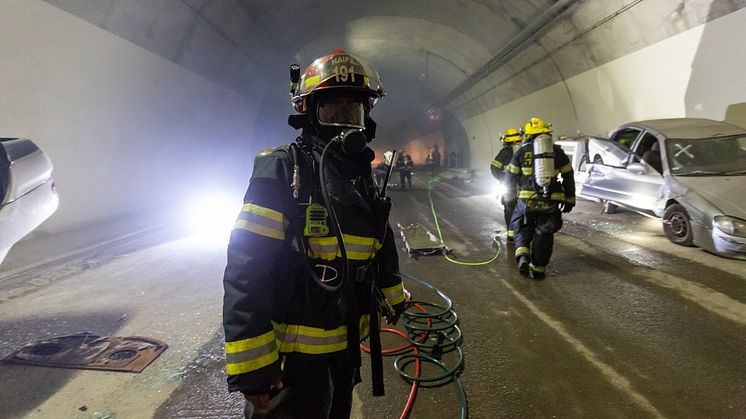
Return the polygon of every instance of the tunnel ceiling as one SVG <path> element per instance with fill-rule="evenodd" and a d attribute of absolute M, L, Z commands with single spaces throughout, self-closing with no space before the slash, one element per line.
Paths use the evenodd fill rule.
<path fill-rule="evenodd" d="M 373 113 L 380 123 L 379 139 L 398 142 L 442 129 L 427 119 L 426 112 L 433 105 L 441 106 L 462 120 L 720 16 L 745 6 L 742 1 L 662 0 L 589 1 L 585 0 L 406 0 L 351 1 L 345 0 L 299 1 L 251 0 L 44 0 L 262 104 L 260 119 L 274 124 L 285 119 L 290 108 L 288 102 L 288 65 L 294 61 L 304 67 L 314 59 L 339 48 L 367 57 L 379 70 L 389 95 Z M 516 38 L 527 41 L 515 46 Z"/>

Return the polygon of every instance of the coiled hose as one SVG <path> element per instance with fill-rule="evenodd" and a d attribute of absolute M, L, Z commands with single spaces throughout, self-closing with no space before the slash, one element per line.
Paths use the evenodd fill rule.
<path fill-rule="evenodd" d="M 437 288 L 425 281 L 401 272 L 403 279 L 415 282 L 435 292 L 443 302 L 438 303 L 416 300 L 409 300 L 407 308 L 401 316 L 406 333 L 391 328 L 381 328 L 382 332 L 394 334 L 406 340 L 407 344 L 394 348 L 382 350 L 384 356 L 397 356 L 393 364 L 396 371 L 403 379 L 412 385 L 408 399 L 399 419 L 407 419 L 411 413 L 419 387 L 427 388 L 438 387 L 451 383 L 455 386 L 459 400 L 460 418 L 465 419 L 468 414 L 466 392 L 458 377 L 463 367 L 464 357 L 460 346 L 462 342 L 462 333 L 458 325 L 458 318 L 453 309 L 453 304 L 450 298 Z M 436 365 L 443 373 L 428 376 L 422 376 L 422 362 Z M 455 353 L 455 361 L 450 365 L 443 360 L 444 354 Z M 415 364 L 413 373 L 408 372 L 410 364 Z M 361 344 L 363 351 L 369 352 L 368 348 Z"/>

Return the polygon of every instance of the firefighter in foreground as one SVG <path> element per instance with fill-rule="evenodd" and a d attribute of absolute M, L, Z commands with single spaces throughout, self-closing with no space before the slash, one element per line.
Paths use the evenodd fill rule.
<path fill-rule="evenodd" d="M 493 176 L 496 179 L 504 186 L 506 182 L 507 168 L 510 163 L 514 153 L 520 146 L 522 135 L 516 128 L 509 128 L 500 136 L 503 146 L 491 163 L 490 169 Z M 513 242 L 514 238 L 514 232 L 511 226 L 512 215 L 515 207 L 515 199 L 509 202 L 505 200 L 505 195 L 500 196 L 502 206 L 503 204 L 505 225 L 507 230 L 507 242 Z"/>
<path fill-rule="evenodd" d="M 575 190 L 573 170 L 569 159 L 562 149 L 552 141 L 550 125 L 538 118 L 531 118 L 524 126 L 524 143 L 515 153 L 507 169 L 506 202 L 516 202 L 511 224 L 515 235 L 515 255 L 519 272 L 533 279 L 543 279 L 553 250 L 554 235 L 562 226 L 561 212 L 569 213 L 575 205 Z M 557 180 L 560 174 L 563 181 Z"/>
<path fill-rule="evenodd" d="M 291 97 L 298 115 L 290 115 L 289 124 L 302 132 L 295 142 L 275 149 L 271 154 L 257 157 L 240 215 L 231 234 L 224 278 L 224 321 L 229 391 L 241 391 L 247 399 L 246 417 L 293 418 L 349 418 L 353 387 L 361 381 L 359 371 L 361 356 L 358 343 L 370 333 L 372 348 L 377 335 L 380 306 L 386 307 L 386 320 L 393 324 L 404 309 L 405 295 L 398 269 L 397 249 L 387 220 L 391 202 L 381 196 L 371 177 L 371 164 L 375 153 L 365 145 L 375 136 L 375 124 L 368 115 L 378 99 L 386 95 L 377 72 L 365 59 L 338 50 L 313 62 L 301 76 L 298 66 L 291 67 Z M 382 394 L 382 378 L 374 375 L 374 393 Z"/>

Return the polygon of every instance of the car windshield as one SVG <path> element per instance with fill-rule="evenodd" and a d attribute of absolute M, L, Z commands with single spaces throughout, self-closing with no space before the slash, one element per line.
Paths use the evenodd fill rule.
<path fill-rule="evenodd" d="M 667 157 L 671 174 L 681 176 L 746 175 L 746 136 L 727 137 L 700 139 L 668 139 L 666 143 Z"/>

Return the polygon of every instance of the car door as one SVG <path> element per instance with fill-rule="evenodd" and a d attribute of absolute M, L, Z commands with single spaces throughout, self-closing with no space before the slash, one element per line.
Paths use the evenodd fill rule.
<path fill-rule="evenodd" d="M 624 162 L 624 167 L 615 167 L 595 165 L 589 171 L 588 178 L 583 186 L 583 194 L 589 196 L 614 202 L 622 205 L 647 211 L 651 211 L 656 208 L 658 201 L 662 198 L 663 176 L 642 159 L 642 155 L 660 141 L 654 134 L 647 132 L 640 132 L 636 140 L 630 146 L 628 155 Z"/>

